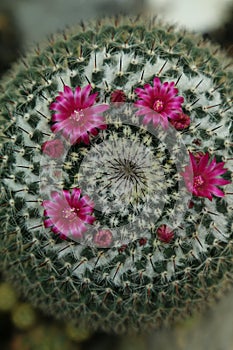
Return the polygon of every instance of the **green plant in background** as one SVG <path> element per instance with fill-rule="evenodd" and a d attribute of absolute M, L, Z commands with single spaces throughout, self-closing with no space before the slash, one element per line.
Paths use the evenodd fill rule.
<path fill-rule="evenodd" d="M 1 153 L 1 268 L 4 273 L 33 305 L 58 318 L 84 328 L 120 333 L 157 328 L 174 322 L 204 308 L 228 287 L 232 281 L 232 161 L 233 157 L 232 122 L 232 70 L 223 53 L 200 37 L 164 25 L 152 19 L 129 19 L 121 17 L 88 23 L 55 37 L 22 60 L 1 83 L 1 117 L 3 121 Z"/>
<path fill-rule="evenodd" d="M 14 350 L 21 349 L 28 350 L 32 349 L 41 350 L 51 349 L 52 350 L 61 349 L 74 350 L 79 349 L 80 346 L 72 344 L 69 340 L 61 331 L 57 326 L 49 324 L 42 324 L 35 327 L 28 333 L 17 334 L 14 338 L 10 344 L 10 349 Z"/>
<path fill-rule="evenodd" d="M 0 306 L 1 328 L 1 345 L 3 349 L 30 349 L 34 348 L 43 349 L 61 349 L 77 349 L 77 346 L 81 345 L 85 347 L 84 343 L 91 338 L 91 334 L 88 331 L 75 326 L 71 323 L 61 322 L 55 322 L 54 320 L 45 317 L 38 312 L 28 303 L 23 302 L 19 298 L 12 286 L 5 282 L 1 282 L 0 285 Z"/>

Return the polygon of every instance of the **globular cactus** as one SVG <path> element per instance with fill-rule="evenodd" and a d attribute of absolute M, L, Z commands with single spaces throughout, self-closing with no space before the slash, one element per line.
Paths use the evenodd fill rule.
<path fill-rule="evenodd" d="M 186 317 L 196 311 L 202 309 L 228 288 L 232 280 L 232 238 L 233 198 L 232 194 L 233 144 L 232 101 L 233 73 L 228 60 L 218 48 L 198 36 L 164 25 L 153 19 L 145 18 L 130 19 L 118 17 L 85 24 L 54 37 L 26 57 L 12 69 L 11 74 L 4 78 L 1 88 L 1 118 L 3 122 L 1 140 L 1 269 L 30 302 L 56 317 L 75 323 L 80 327 L 119 333 L 149 329 L 172 324 L 175 320 Z"/>

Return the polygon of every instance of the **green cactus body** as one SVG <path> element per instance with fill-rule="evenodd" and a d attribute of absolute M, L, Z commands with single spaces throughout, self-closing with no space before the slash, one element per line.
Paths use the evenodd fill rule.
<path fill-rule="evenodd" d="M 1 153 L 1 203 L 0 214 L 2 230 L 0 264 L 7 278 L 35 305 L 57 318 L 75 322 L 81 327 L 119 333 L 149 329 L 171 324 L 175 321 L 203 308 L 229 287 L 232 280 L 232 238 L 233 198 L 232 194 L 233 144 L 232 101 L 233 73 L 224 54 L 202 38 L 148 19 L 114 18 L 86 24 L 55 37 L 17 64 L 1 85 L 1 117 L 3 121 Z M 90 83 L 93 93 L 99 92 L 95 102 L 109 107 L 104 112 L 107 127 L 93 130 L 88 134 L 89 142 L 69 142 L 51 130 L 55 107 L 50 108 L 66 85 L 74 91 L 77 87 L 85 88 Z M 138 99 L 137 89 L 152 83 L 154 78 L 160 78 L 161 84 L 174 82 L 184 100 L 182 110 L 191 123 L 184 128 L 155 126 L 150 123 L 142 123 L 142 118 L 134 113 Z M 96 205 L 84 215 L 88 228 L 81 239 L 62 237 L 51 230 L 56 228 L 44 211 L 45 203 L 49 205 L 50 195 L 55 192 L 57 200 L 59 191 L 67 190 L 76 195 L 78 187 L 82 189 L 81 202 L 86 194 Z M 210 198 L 190 193 L 181 174 L 189 161 L 189 152 L 195 155 L 198 168 L 197 154 L 208 154 L 217 161 L 208 165 L 216 173 L 220 163 L 224 163 L 226 186 Z M 43 151 L 50 141 L 55 141 L 66 150 L 57 157 Z M 72 220 L 76 218 L 79 209 L 73 208 L 65 212 L 63 219 Z M 158 98 L 153 107 L 158 116 L 164 103 Z M 74 110 L 72 116 L 75 124 L 82 116 L 83 110 Z M 200 173 L 193 180 L 198 189 L 205 180 Z M 106 241 L 98 245 L 99 237 Z"/>

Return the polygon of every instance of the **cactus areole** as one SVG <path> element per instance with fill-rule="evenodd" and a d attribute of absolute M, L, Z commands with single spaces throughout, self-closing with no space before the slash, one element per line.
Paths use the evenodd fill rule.
<path fill-rule="evenodd" d="M 84 24 L 53 37 L 21 60 L 1 81 L 1 189 L 0 212 L 1 226 L 0 249 L 0 267 L 4 274 L 31 303 L 59 319 L 96 330 L 119 333 L 146 331 L 163 326 L 171 326 L 176 321 L 206 307 L 229 288 L 232 281 L 233 223 L 233 194 L 232 181 L 233 159 L 233 73 L 229 60 L 221 50 L 200 37 L 147 18 L 124 18 L 117 17 Z"/>

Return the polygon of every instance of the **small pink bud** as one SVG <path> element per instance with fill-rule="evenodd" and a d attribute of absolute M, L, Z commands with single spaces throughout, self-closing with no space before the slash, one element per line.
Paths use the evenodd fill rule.
<path fill-rule="evenodd" d="M 165 226 L 164 224 L 160 226 L 157 230 L 157 235 L 160 241 L 164 242 L 165 243 L 170 243 L 170 242 L 174 237 L 174 233 L 171 228 L 166 225 Z"/>
<path fill-rule="evenodd" d="M 125 244 L 122 245 L 122 246 L 118 248 L 118 252 L 120 253 L 124 252 L 127 248 L 128 246 Z"/>
<path fill-rule="evenodd" d="M 106 229 L 107 230 L 100 230 L 95 234 L 94 238 L 94 242 L 97 247 L 102 248 L 107 248 L 111 245 L 113 237 L 112 238 L 112 233 L 111 231 Z"/>
<path fill-rule="evenodd" d="M 194 203 L 191 199 L 188 203 L 188 208 L 191 209 L 194 207 Z"/>
<path fill-rule="evenodd" d="M 139 244 L 140 246 L 144 246 L 147 242 L 147 238 L 140 238 L 139 240 Z"/>
<path fill-rule="evenodd" d="M 126 101 L 126 97 L 125 93 L 121 90 L 116 90 L 112 92 L 110 97 L 110 101 L 113 103 L 117 103 L 124 102 Z"/>
<path fill-rule="evenodd" d="M 179 113 L 173 118 L 169 120 L 172 125 L 173 125 L 176 130 L 180 131 L 188 127 L 189 127 L 190 123 L 190 117 L 187 115 L 181 112 L 182 113 Z"/>
<path fill-rule="evenodd" d="M 60 158 L 64 153 L 64 146 L 63 142 L 59 139 L 54 139 L 56 140 L 47 141 L 42 144 L 41 148 L 43 153 L 51 157 L 52 158 Z"/>

